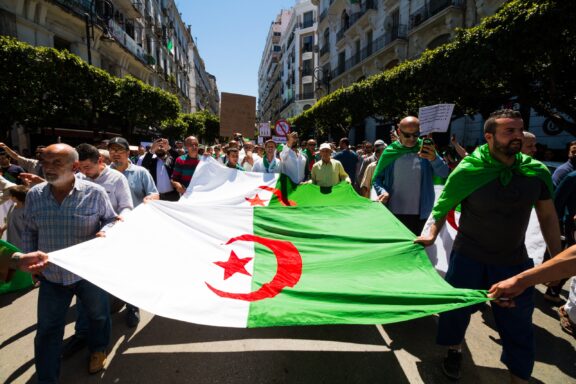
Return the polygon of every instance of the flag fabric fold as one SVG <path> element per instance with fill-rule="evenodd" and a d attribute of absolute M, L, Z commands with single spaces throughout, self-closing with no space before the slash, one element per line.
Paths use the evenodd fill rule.
<path fill-rule="evenodd" d="M 383 206 L 357 195 L 349 184 L 341 183 L 327 191 L 314 185 L 295 186 L 284 176 L 243 172 L 224 168 L 213 160 L 199 164 L 190 186 L 179 203 L 155 202 L 140 206 L 107 233 L 107 237 L 93 240 L 49 255 L 51 261 L 85 278 L 122 299 L 157 315 L 200 324 L 236 327 L 327 324 L 381 324 L 412 319 L 487 301 L 486 292 L 453 288 L 437 274 L 422 247 L 413 243 L 414 236 Z"/>

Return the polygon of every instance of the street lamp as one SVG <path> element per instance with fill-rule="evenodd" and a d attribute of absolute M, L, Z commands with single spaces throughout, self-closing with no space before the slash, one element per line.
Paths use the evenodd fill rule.
<path fill-rule="evenodd" d="M 325 95 L 330 94 L 330 85 L 331 75 L 329 71 L 325 71 L 322 67 L 318 66 L 313 69 L 313 76 L 316 81 L 317 86 L 316 89 L 317 98 L 320 98 L 321 92 L 320 92 L 324 87 L 325 91 Z"/>

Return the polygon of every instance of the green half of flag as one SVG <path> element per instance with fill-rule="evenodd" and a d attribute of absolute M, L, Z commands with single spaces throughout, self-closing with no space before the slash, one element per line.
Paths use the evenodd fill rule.
<path fill-rule="evenodd" d="M 18 270 L 8 274 L 9 278 L 10 277 L 8 281 L 0 281 L 0 294 L 12 292 L 29 288 L 34 284 L 30 275 L 30 274 Z M 20 250 L 11 244 L 0 239 L 0 259 L 5 260 L 9 258 L 15 252 L 19 252 Z"/>
<path fill-rule="evenodd" d="M 383 205 L 358 196 L 347 182 L 339 184 L 330 191 L 322 191 L 316 185 L 303 185 L 296 188 L 286 181 L 278 183 L 278 189 L 283 189 L 293 206 L 280 207 L 280 200 L 272 201 L 269 207 L 255 207 L 253 221 L 254 235 L 284 241 L 294 245 L 301 257 L 301 274 L 294 287 L 285 287 L 275 298 L 256 301 L 250 304 L 248 327 L 258 327 L 276 325 L 319 324 L 382 324 L 407 320 L 480 303 L 487 301 L 486 292 L 482 291 L 453 288 L 437 274 L 423 248 L 413 243 L 415 236 L 394 217 Z M 291 273 L 299 269 L 283 266 L 280 272 L 274 252 L 268 247 L 256 243 L 252 290 L 258 290 L 278 274 L 284 273 L 285 282 L 295 278 Z"/>

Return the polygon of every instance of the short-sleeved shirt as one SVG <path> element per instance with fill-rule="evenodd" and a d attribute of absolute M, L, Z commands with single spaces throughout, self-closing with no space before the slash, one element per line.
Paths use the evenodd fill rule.
<path fill-rule="evenodd" d="M 551 195 L 545 183 L 540 178 L 514 175 L 509 184 L 505 187 L 497 179 L 478 189 L 461 202 L 462 210 L 459 222 L 459 226 L 453 249 L 469 258 L 488 264 L 499 265 L 517 265 L 527 261 L 528 255 L 524 242 L 531 211 L 537 201 L 550 199 Z"/>
<path fill-rule="evenodd" d="M 132 200 L 134 208 L 141 204 L 146 196 L 159 193 L 155 185 L 152 177 L 149 171 L 143 167 L 130 163 L 127 169 L 122 172 L 121 173 L 127 178 L 132 196 Z M 115 170 L 114 163 L 110 167 Z"/>
<path fill-rule="evenodd" d="M 175 162 L 174 168 L 172 174 L 172 180 L 180 183 L 186 188 L 188 187 L 195 171 L 201 160 L 197 157 L 193 158 L 186 154 L 177 158 Z"/>
<path fill-rule="evenodd" d="M 26 225 L 22 238 L 24 251 L 29 252 L 37 250 L 48 252 L 59 250 L 93 239 L 97 233 L 116 220 L 116 216 L 106 192 L 101 186 L 88 181 L 75 178 L 74 185 L 68 196 L 59 204 L 51 192 L 50 184 L 46 183 L 39 184 L 31 188 L 27 195 L 24 211 Z M 81 280 L 80 277 L 50 262 L 47 267 L 42 273 L 46 279 L 54 283 L 69 285 Z"/>
<path fill-rule="evenodd" d="M 342 181 L 346 180 L 350 180 L 348 175 L 345 171 L 343 165 L 339 161 L 334 159 L 330 159 L 330 163 L 325 164 L 322 160 L 318 161 L 313 165 L 311 173 L 311 177 L 312 183 L 319 185 L 321 187 L 331 187 L 337 184 Z"/>

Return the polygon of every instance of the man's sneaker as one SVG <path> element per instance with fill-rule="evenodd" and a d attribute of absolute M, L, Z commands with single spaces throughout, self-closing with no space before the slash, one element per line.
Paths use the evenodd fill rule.
<path fill-rule="evenodd" d="M 105 352 L 92 352 L 90 356 L 89 367 L 89 372 L 90 374 L 94 374 L 100 372 L 104 367 L 106 363 L 106 360 L 107 356 Z"/>
<path fill-rule="evenodd" d="M 133 328 L 134 328 L 139 324 L 140 320 L 140 316 L 139 309 L 135 307 L 131 306 L 127 306 L 126 313 L 126 323 L 128 327 Z"/>
<path fill-rule="evenodd" d="M 460 378 L 461 374 L 461 369 L 462 353 L 453 349 L 448 349 L 447 357 L 443 360 L 442 369 L 444 373 L 448 378 L 456 380 Z"/>
<path fill-rule="evenodd" d="M 62 348 L 61 355 L 62 358 L 66 359 L 70 357 L 87 346 L 87 342 L 86 338 L 74 335 L 68 339 L 65 343 Z"/>

